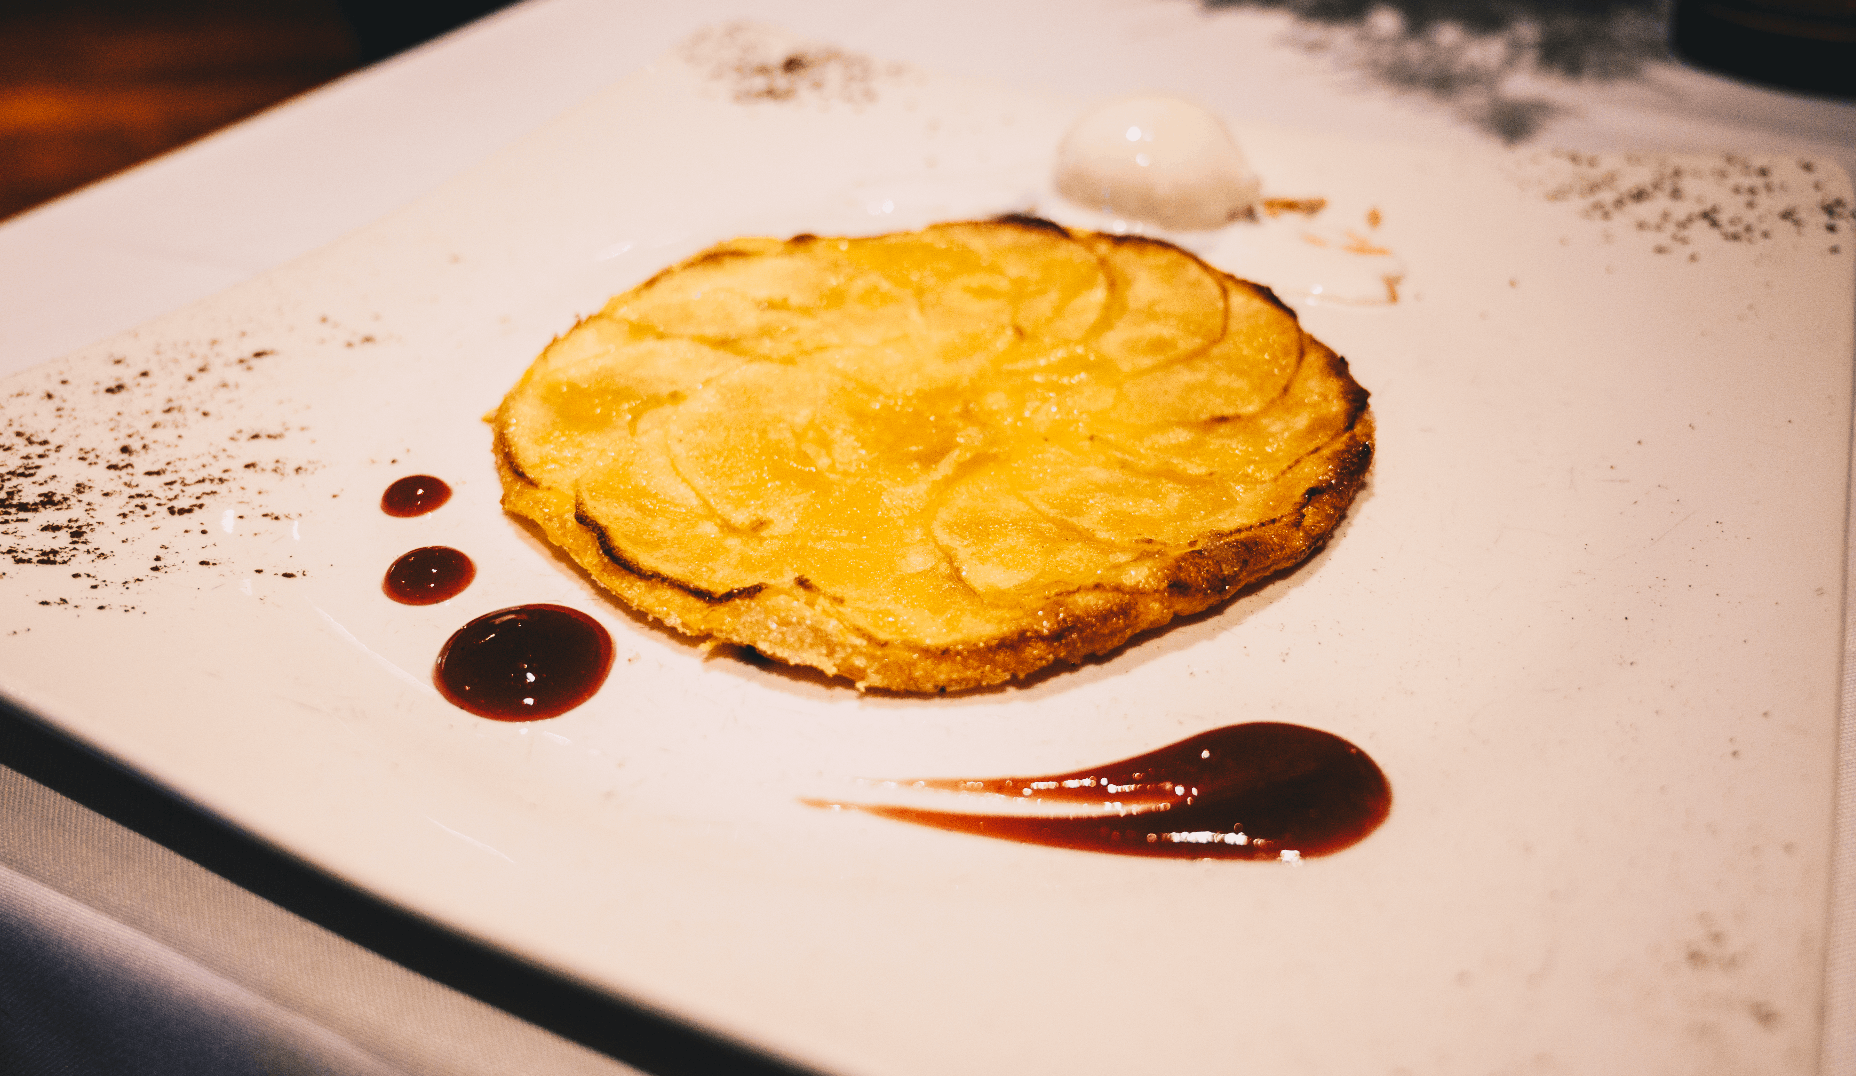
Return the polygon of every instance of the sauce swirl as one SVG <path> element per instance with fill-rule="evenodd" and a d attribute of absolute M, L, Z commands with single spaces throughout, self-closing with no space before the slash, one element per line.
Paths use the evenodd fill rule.
<path fill-rule="evenodd" d="M 494 611 L 470 621 L 445 643 L 434 668 L 434 684 L 451 703 L 478 715 L 503 721 L 526 721 L 557 716 L 588 701 L 604 683 L 614 657 L 610 636 L 596 620 L 574 609 L 550 604 L 531 604 Z"/>
<path fill-rule="evenodd" d="M 1294 724 L 1258 722 L 1216 729 L 1127 760 L 1049 776 L 897 781 L 898 786 L 1034 802 L 1048 810 L 1038 815 L 990 812 L 806 800 L 812 806 L 849 808 L 904 822 L 1011 841 L 1103 853 L 1157 857 L 1294 860 L 1339 852 L 1366 837 L 1390 814 L 1391 788 L 1377 764 L 1358 747 L 1332 734 Z"/>

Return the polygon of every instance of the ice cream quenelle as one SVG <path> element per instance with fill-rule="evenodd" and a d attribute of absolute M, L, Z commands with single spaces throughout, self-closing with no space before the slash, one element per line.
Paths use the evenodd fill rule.
<path fill-rule="evenodd" d="M 1070 129 L 1059 147 L 1055 178 L 1058 192 L 1081 205 L 1113 216 L 1170 229 L 1201 230 L 1218 228 L 1249 213 L 1262 185 L 1222 121 L 1203 107 L 1178 97 L 1145 95 L 1117 99 L 1091 110 Z"/>

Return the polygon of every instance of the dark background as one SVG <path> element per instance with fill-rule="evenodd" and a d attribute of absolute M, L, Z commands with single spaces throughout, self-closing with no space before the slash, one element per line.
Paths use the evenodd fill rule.
<path fill-rule="evenodd" d="M 509 0 L 402 0 L 396 3 L 324 0 L 166 0 L 0 0 L 0 220 L 138 163 L 499 8 Z"/>

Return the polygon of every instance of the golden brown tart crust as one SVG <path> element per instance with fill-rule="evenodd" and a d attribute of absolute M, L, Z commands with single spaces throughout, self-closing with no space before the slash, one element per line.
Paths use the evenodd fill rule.
<path fill-rule="evenodd" d="M 849 678 L 859 686 L 928 693 L 996 684 L 1112 649 L 1137 633 L 1207 607 L 1305 560 L 1332 534 L 1363 481 L 1374 450 L 1367 393 L 1269 290 L 1234 278 L 1163 242 L 1067 230 L 1044 220 L 1016 217 L 868 238 L 740 239 L 717 245 L 621 295 L 546 348 L 494 415 L 504 508 L 528 519 L 620 599 L 677 630 Z"/>

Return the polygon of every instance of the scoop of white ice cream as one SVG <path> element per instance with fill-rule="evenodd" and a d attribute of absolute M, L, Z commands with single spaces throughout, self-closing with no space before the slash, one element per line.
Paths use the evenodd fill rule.
<path fill-rule="evenodd" d="M 1058 192 L 1079 204 L 1115 216 L 1176 229 L 1213 229 L 1245 214 L 1257 199 L 1261 183 L 1221 120 L 1200 106 L 1179 98 L 1158 95 L 1123 98 L 1098 107 L 1081 118 L 1066 135 L 1058 150 L 1055 181 Z"/>

